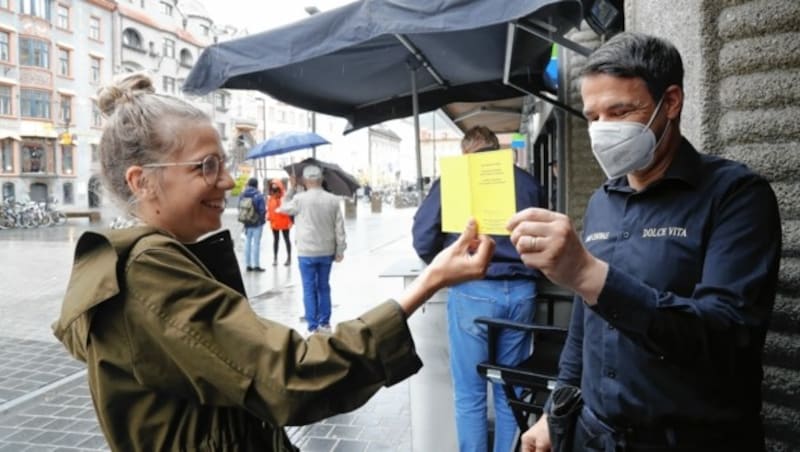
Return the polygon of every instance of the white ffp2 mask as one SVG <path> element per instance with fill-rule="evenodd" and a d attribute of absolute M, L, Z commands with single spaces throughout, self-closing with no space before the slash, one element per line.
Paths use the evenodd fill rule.
<path fill-rule="evenodd" d="M 663 98 L 661 98 L 647 124 L 631 121 L 593 121 L 589 127 L 589 132 L 593 154 L 604 172 L 610 180 L 647 167 L 651 164 L 657 144 L 655 136 L 650 126 L 660 109 Z"/>

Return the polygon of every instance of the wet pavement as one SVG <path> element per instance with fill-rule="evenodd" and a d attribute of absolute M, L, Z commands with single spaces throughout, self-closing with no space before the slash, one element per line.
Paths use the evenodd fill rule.
<path fill-rule="evenodd" d="M 109 450 L 96 421 L 87 387 L 84 366 L 71 358 L 51 334 L 50 325 L 57 317 L 68 279 L 75 242 L 82 232 L 95 226 L 84 219 L 71 219 L 66 226 L 29 230 L 0 230 L 0 389 L 0 452 L 77 451 Z M 348 320 L 402 291 L 402 282 L 398 279 L 378 278 L 379 273 L 396 261 L 412 256 L 410 229 L 414 209 L 385 209 L 380 213 L 372 214 L 366 204 L 360 204 L 357 219 L 346 219 L 348 246 L 343 262 L 335 264 L 331 276 L 333 307 L 332 323 Z M 411 442 L 408 383 L 402 382 L 390 388 L 384 388 L 362 408 L 312 425 L 286 429 L 294 443 L 304 451 L 410 451 Z M 287 267 L 282 265 L 286 258 L 284 244 L 280 244 L 279 266 L 272 267 L 272 235 L 267 229 L 262 240 L 261 266 L 267 269 L 265 273 L 243 272 L 246 289 L 255 311 L 260 315 L 304 331 L 302 293 L 296 259 Z M 224 226 L 233 232 L 242 268 L 242 227 L 235 221 L 235 210 L 229 209 L 223 217 Z"/>

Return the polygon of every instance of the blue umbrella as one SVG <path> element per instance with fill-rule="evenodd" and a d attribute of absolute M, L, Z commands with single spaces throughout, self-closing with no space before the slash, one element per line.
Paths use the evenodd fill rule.
<path fill-rule="evenodd" d="M 286 132 L 277 135 L 253 147 L 247 154 L 246 159 L 252 159 L 281 154 L 297 150 L 314 147 L 319 145 L 330 144 L 326 139 L 313 132 Z"/>

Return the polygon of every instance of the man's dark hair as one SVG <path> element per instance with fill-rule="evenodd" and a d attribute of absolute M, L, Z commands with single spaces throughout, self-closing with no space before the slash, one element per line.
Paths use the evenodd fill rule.
<path fill-rule="evenodd" d="M 625 32 L 615 36 L 593 52 L 588 58 L 585 65 L 580 71 L 579 76 L 605 74 L 617 77 L 630 78 L 636 77 L 640 78 L 646 83 L 649 93 L 655 101 L 659 101 L 669 85 L 677 85 L 683 87 L 684 70 L 680 54 L 673 44 L 663 39 L 641 33 Z"/>

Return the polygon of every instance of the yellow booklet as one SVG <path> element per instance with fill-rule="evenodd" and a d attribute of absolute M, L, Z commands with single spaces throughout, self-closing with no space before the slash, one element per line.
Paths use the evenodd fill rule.
<path fill-rule="evenodd" d="M 470 216 L 476 219 L 479 233 L 498 235 L 509 235 L 505 225 L 516 212 L 513 154 L 510 149 L 474 153 L 440 158 L 441 180 L 442 231 L 447 232 L 462 233 Z"/>

